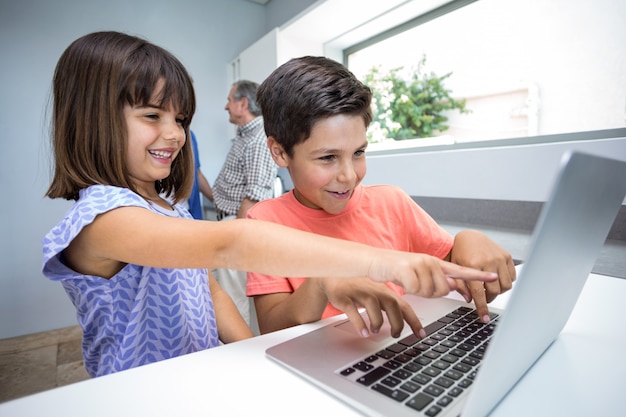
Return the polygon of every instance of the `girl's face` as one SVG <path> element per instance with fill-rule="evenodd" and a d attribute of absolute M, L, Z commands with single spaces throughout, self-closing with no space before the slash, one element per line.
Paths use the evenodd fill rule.
<path fill-rule="evenodd" d="M 271 153 L 279 166 L 288 168 L 294 187 L 295 196 L 299 202 L 308 207 L 323 210 L 332 214 L 338 214 L 344 210 L 356 187 L 362 180 L 366 172 L 365 150 L 367 146 L 366 129 L 362 117 L 358 116 L 336 115 L 319 121 L 314 124 L 310 137 L 293 148 L 293 157 L 289 157 L 271 136 L 269 142 Z"/>
<path fill-rule="evenodd" d="M 128 131 L 127 154 L 127 168 L 133 182 L 141 194 L 147 197 L 157 198 L 154 181 L 164 179 L 170 175 L 172 163 L 185 143 L 186 137 L 183 125 L 184 116 L 177 112 L 171 107 L 163 108 L 150 104 L 146 106 L 131 106 L 127 104 L 124 108 L 124 114 Z"/>

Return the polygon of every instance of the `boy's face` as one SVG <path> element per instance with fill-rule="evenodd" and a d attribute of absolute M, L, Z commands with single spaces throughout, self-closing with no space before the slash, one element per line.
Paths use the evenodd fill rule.
<path fill-rule="evenodd" d="M 314 123 L 310 137 L 293 148 L 293 157 L 289 157 L 270 136 L 269 143 L 271 153 L 279 166 L 288 168 L 294 185 L 295 196 L 301 204 L 314 209 L 320 209 L 332 214 L 338 214 L 344 210 L 356 187 L 362 180 L 366 172 L 365 150 L 367 146 L 366 129 L 363 119 L 359 116 L 336 115 Z"/>

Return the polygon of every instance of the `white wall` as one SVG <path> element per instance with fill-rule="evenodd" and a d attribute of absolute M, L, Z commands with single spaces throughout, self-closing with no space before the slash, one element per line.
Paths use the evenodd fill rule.
<path fill-rule="evenodd" d="M 560 166 L 564 154 L 568 151 L 578 151 L 626 161 L 626 128 L 608 131 L 586 132 L 571 134 L 575 140 L 537 143 L 523 145 L 441 150 L 380 154 L 368 153 L 368 171 L 363 183 L 372 184 L 393 184 L 402 188 L 412 196 L 543 202 L 547 200 Z M 561 139 L 571 135 L 557 135 Z"/>
<path fill-rule="evenodd" d="M 48 146 L 48 102 L 53 71 L 60 54 L 75 39 L 87 33 L 99 30 L 117 30 L 141 36 L 169 50 L 179 57 L 193 76 L 197 93 L 197 111 L 192 126 L 198 137 L 203 170 L 211 182 L 216 177 L 229 146 L 227 116 L 223 109 L 228 92 L 227 67 L 231 60 L 270 29 L 267 8 L 251 2 L 240 0 L 54 0 L 0 0 L 0 127 L 3 149 L 0 153 L 0 187 L 6 200 L 0 207 L 0 339 L 35 332 L 63 327 L 75 324 L 74 309 L 60 285 L 47 281 L 41 274 L 41 238 L 61 218 L 70 202 L 51 200 L 43 197 L 49 184 L 50 156 Z M 282 23 L 311 3 L 302 0 L 281 9 L 278 24 Z M 272 0 L 277 8 L 290 0 Z"/>

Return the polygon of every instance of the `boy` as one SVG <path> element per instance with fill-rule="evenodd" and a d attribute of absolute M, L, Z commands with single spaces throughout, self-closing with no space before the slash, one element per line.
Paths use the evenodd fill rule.
<path fill-rule="evenodd" d="M 510 289 L 515 278 L 515 270 L 511 255 L 483 234 L 476 231 L 463 231 L 453 237 L 444 230 L 405 193 L 395 186 L 360 186 L 366 171 L 365 151 L 367 146 L 366 130 L 371 120 L 371 91 L 341 64 L 326 58 L 309 56 L 291 60 L 274 71 L 259 88 L 257 98 L 263 113 L 270 152 L 277 165 L 288 169 L 294 185 L 293 191 L 276 199 L 260 202 L 249 211 L 247 217 L 279 223 L 302 230 L 385 248 L 428 254 L 462 265 L 498 273 L 499 279 L 493 282 L 458 283 L 457 289 L 469 303 L 474 300 L 480 319 L 489 322 L 487 304 L 499 294 Z M 419 320 L 401 297 L 402 291 L 398 286 L 371 282 L 366 279 L 334 280 L 327 279 L 311 280 L 301 277 L 272 277 L 256 273 L 248 273 L 247 296 L 254 296 L 261 333 L 265 333 L 303 323 L 310 322 L 345 312 L 359 333 L 364 336 L 377 332 L 382 324 L 384 310 L 390 323 L 392 335 L 398 337 L 405 320 L 416 333 L 423 334 Z M 359 306 L 366 309 L 370 322 L 369 330 L 358 312 Z"/>

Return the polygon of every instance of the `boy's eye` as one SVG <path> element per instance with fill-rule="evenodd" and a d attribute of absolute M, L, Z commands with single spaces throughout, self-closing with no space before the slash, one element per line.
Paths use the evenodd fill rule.
<path fill-rule="evenodd" d="M 353 154 L 358 157 L 359 156 L 361 156 L 365 154 L 365 150 L 363 149 L 357 151 Z"/>
<path fill-rule="evenodd" d="M 335 155 L 327 155 L 320 157 L 319 160 L 324 161 L 330 161 L 334 159 L 335 157 Z"/>

